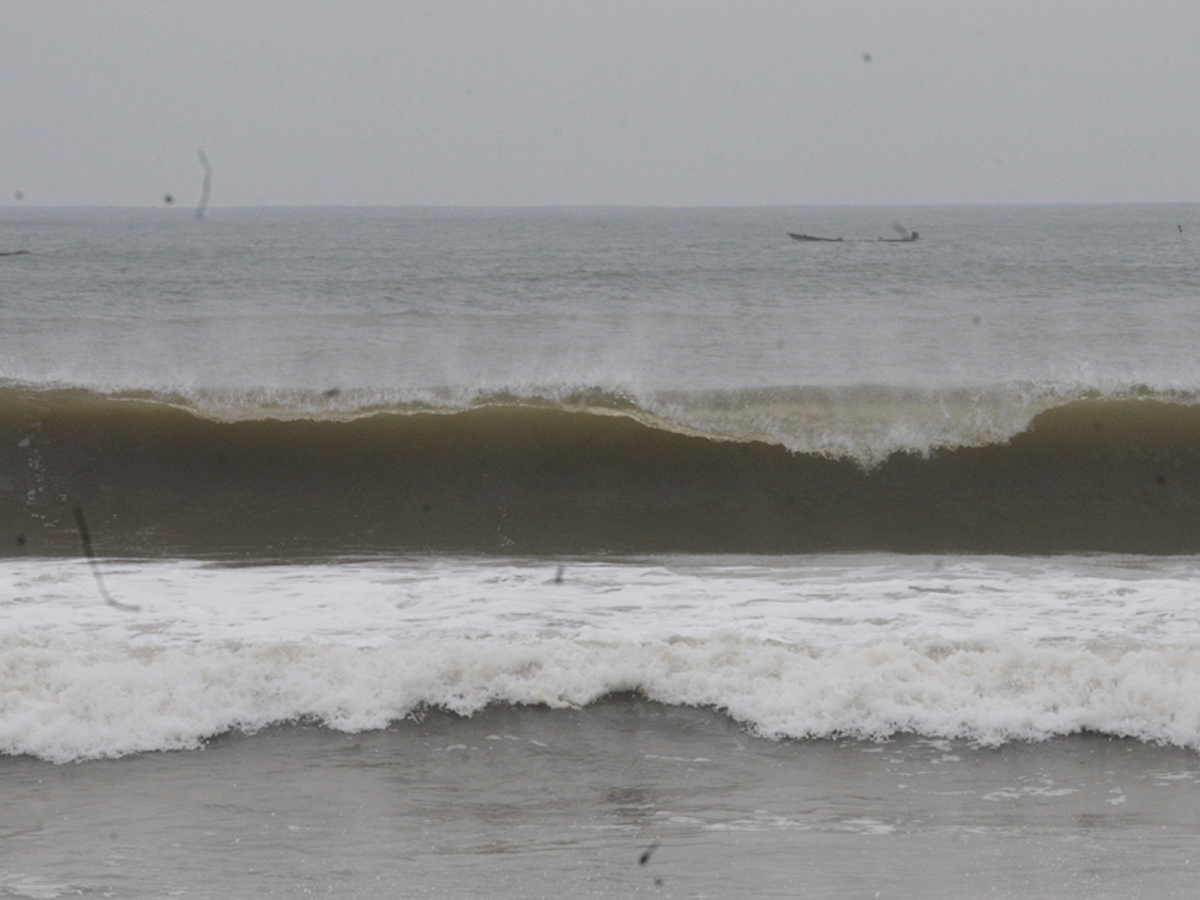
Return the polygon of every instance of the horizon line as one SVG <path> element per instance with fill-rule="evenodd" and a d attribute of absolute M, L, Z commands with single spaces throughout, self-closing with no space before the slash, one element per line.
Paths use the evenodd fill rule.
<path fill-rule="evenodd" d="M 425 210 L 673 210 L 705 210 L 831 208 L 847 209 L 1001 207 L 1169 206 L 1200 205 L 1200 200 L 1136 200 L 1112 201 L 1090 200 L 1086 201 L 987 201 L 840 203 L 815 202 L 743 204 L 665 204 L 604 203 L 456 204 L 411 203 L 371 204 L 339 203 L 209 204 L 204 211 L 221 210 L 377 210 L 400 209 Z M 194 214 L 195 209 L 187 205 L 57 203 L 35 204 L 22 201 L 7 201 L 0 204 L 0 210 L 160 210 L 164 212 Z"/>

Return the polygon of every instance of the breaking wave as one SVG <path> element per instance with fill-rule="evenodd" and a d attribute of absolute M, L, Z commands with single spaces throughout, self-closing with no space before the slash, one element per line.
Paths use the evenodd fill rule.
<path fill-rule="evenodd" d="M 0 553 L 62 556 L 79 551 L 72 505 L 86 507 L 100 554 L 143 556 L 312 556 L 401 551 L 540 553 L 583 552 L 796 552 L 862 549 L 1023 553 L 1098 551 L 1165 553 L 1200 551 L 1200 407 L 1191 396 L 1125 391 L 1116 395 L 1012 388 L 932 393 L 889 388 L 802 388 L 657 396 L 650 402 L 602 389 L 391 398 L 338 394 L 172 396 L 10 386 L 0 392 Z"/>

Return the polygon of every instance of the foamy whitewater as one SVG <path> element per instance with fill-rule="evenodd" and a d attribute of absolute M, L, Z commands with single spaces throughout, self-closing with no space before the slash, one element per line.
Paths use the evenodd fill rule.
<path fill-rule="evenodd" d="M 583 706 L 616 692 L 635 692 L 657 702 L 718 708 L 766 737 L 889 737 L 901 731 L 991 743 L 1092 731 L 1200 748 L 1200 618 L 1192 560 L 1148 566 L 1143 559 L 943 559 L 857 556 L 774 561 L 571 562 L 558 571 L 529 561 L 424 560 L 242 569 L 198 564 L 111 564 L 104 581 L 134 612 L 98 604 L 92 572 L 80 562 L 33 561 L 6 566 L 3 649 L 6 666 L 3 747 L 59 762 L 157 749 L 195 748 L 211 735 L 307 718 L 344 732 L 379 728 L 431 706 L 470 716 L 491 704 Z"/>
<path fill-rule="evenodd" d="M 203 221 L 179 211 L 0 209 L 1 253 L 0 293 L 0 896 L 481 896 L 1191 897 L 1200 782 L 1200 332 L 1200 206 L 1113 207 L 699 210 L 211 210 Z M 787 231 L 846 238 L 842 243 L 794 242 Z M 892 243 L 894 222 L 921 233 L 918 242 Z"/>

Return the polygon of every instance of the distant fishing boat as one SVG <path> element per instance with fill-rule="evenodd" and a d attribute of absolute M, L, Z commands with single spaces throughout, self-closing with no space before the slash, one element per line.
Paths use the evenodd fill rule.
<path fill-rule="evenodd" d="M 806 234 L 788 232 L 788 236 L 797 241 L 804 242 L 842 242 L 844 238 L 840 237 L 835 238 L 816 236 Z"/>
<path fill-rule="evenodd" d="M 857 242 L 913 243 L 919 239 L 919 232 L 911 230 L 900 224 L 894 224 L 893 228 L 899 236 L 894 238 L 879 237 L 873 241 L 866 238 L 853 238 L 850 240 Z M 828 237 L 799 233 L 787 232 L 788 236 L 797 242 L 844 242 L 844 237 Z"/>

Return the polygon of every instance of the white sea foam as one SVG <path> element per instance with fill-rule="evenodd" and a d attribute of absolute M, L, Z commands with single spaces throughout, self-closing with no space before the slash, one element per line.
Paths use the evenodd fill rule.
<path fill-rule="evenodd" d="M 637 691 L 654 700 L 719 708 L 763 734 L 783 738 L 845 734 L 879 738 L 902 730 L 992 743 L 1090 730 L 1200 748 L 1200 625 L 1198 561 L 1104 557 L 1063 560 L 858 556 L 713 563 L 694 559 L 567 562 L 561 582 L 544 562 L 416 559 L 322 565 L 235 568 L 188 563 L 105 563 L 108 589 L 141 610 L 132 614 L 103 604 L 85 565 L 74 561 L 19 561 L 0 565 L 0 748 L 58 761 L 197 746 L 214 734 L 306 718 L 343 730 L 376 729 L 430 705 L 467 715 L 493 703 L 583 705 L 612 692 Z"/>

